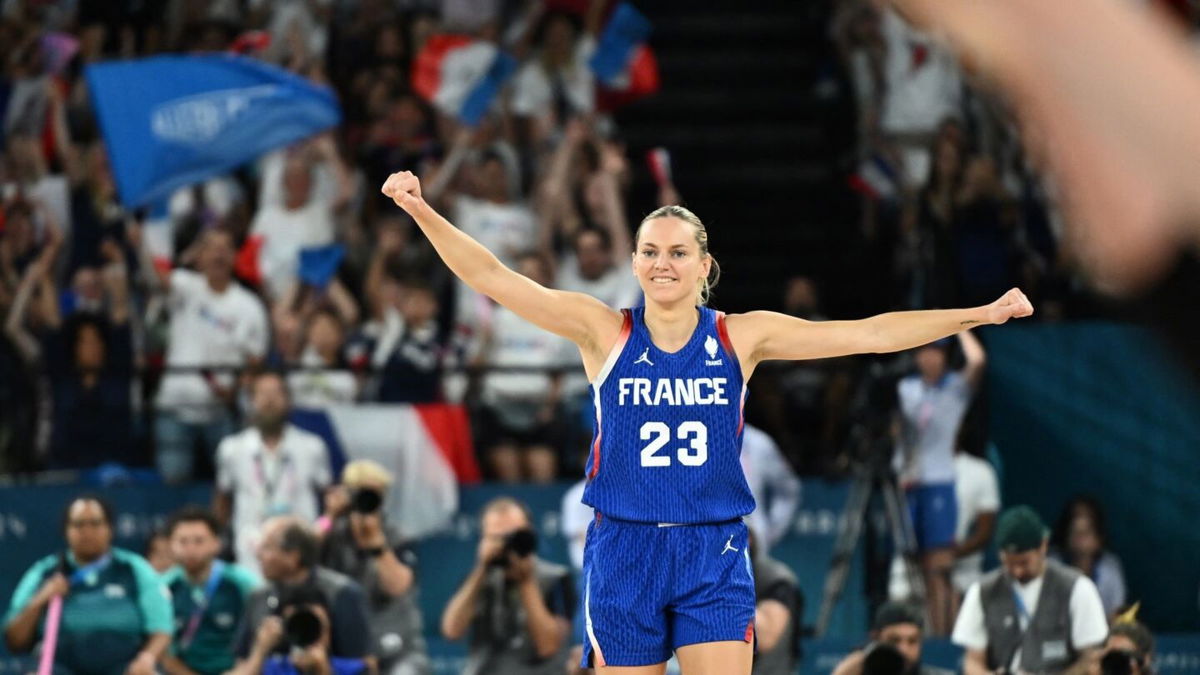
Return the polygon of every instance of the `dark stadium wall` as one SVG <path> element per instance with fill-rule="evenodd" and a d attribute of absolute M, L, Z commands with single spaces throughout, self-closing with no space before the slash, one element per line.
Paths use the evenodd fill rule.
<path fill-rule="evenodd" d="M 1009 325 L 982 330 L 988 348 L 992 438 L 1003 458 L 1002 493 L 1004 504 L 1029 503 L 1051 524 L 1072 495 L 1087 493 L 1099 497 L 1106 510 L 1110 548 L 1123 560 L 1129 601 L 1142 601 L 1140 616 L 1155 632 L 1194 630 L 1200 623 L 1200 529 L 1195 521 L 1200 511 L 1200 387 L 1154 334 L 1131 325 L 1091 323 Z"/>

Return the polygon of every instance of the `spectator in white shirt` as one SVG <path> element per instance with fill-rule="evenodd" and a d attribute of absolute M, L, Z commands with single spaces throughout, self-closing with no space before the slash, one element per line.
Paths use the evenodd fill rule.
<path fill-rule="evenodd" d="M 800 503 L 801 483 L 773 440 L 767 433 L 747 423 L 744 428 L 741 455 L 741 463 L 748 483 L 756 502 L 756 508 L 746 521 L 753 532 L 762 551 L 767 553 L 784 536 Z"/>
<path fill-rule="evenodd" d="M 949 338 L 916 349 L 915 358 L 919 372 L 903 379 L 897 385 L 902 429 L 894 462 L 905 492 L 925 579 L 931 636 L 947 635 L 953 616 L 953 596 L 950 578 L 955 559 L 956 509 L 954 453 L 960 425 L 983 374 L 987 358 L 982 346 L 968 330 L 957 335 L 967 361 L 962 371 L 950 371 L 947 366 Z"/>
<path fill-rule="evenodd" d="M 559 464 L 558 451 L 561 430 L 556 422 L 560 399 L 562 375 L 539 372 L 497 372 L 486 374 L 482 387 L 484 456 L 495 477 L 504 482 L 530 481 L 549 482 L 556 478 Z M 485 343 L 484 362 L 493 367 L 548 368 L 561 367 L 574 348 L 566 340 L 542 330 L 503 307 L 496 306 Z M 549 264 L 542 255 L 530 253 L 523 256 L 517 266 L 518 272 L 545 286 L 550 286 L 551 273 Z"/>
<path fill-rule="evenodd" d="M 348 169 L 342 161 L 330 136 L 322 136 L 311 144 L 291 151 L 277 152 L 264 159 L 262 186 L 259 209 L 251 224 L 250 237 L 261 237 L 262 243 L 258 256 L 264 291 L 272 298 L 281 298 L 297 280 L 300 251 L 305 248 L 324 246 L 335 242 L 335 213 L 348 203 L 352 195 L 353 185 Z"/>
<path fill-rule="evenodd" d="M 335 310 L 324 307 L 316 310 L 309 318 L 306 329 L 306 342 L 299 359 L 299 368 L 288 374 L 288 384 L 294 399 L 295 407 L 317 409 L 337 404 L 349 404 L 356 400 L 358 392 L 358 381 L 353 372 L 345 367 L 342 350 L 345 342 L 345 331 L 343 320 Z"/>
<path fill-rule="evenodd" d="M 511 106 L 513 114 L 531 121 L 535 141 L 545 138 L 552 130 L 565 124 L 571 115 L 591 113 L 595 107 L 595 78 L 588 63 L 596 48 L 596 36 L 600 28 L 604 3 L 592 0 L 585 21 L 581 23 L 578 17 L 566 12 L 549 12 L 542 17 L 533 39 L 539 50 L 521 68 L 514 79 Z"/>
<path fill-rule="evenodd" d="M 165 292 L 171 316 L 166 358 L 167 372 L 158 391 L 155 430 L 158 469 L 166 482 L 175 483 L 192 478 L 195 446 L 199 442 L 210 454 L 222 437 L 233 431 L 232 407 L 235 395 L 235 371 L 258 363 L 265 354 L 268 344 L 268 323 L 265 310 L 256 296 L 238 284 L 233 278 L 234 242 L 230 233 L 219 228 L 205 231 L 197 244 L 198 272 L 182 269 L 158 274 L 157 278 Z M 144 268 L 155 270 L 141 246 Z"/>
<path fill-rule="evenodd" d="M 1003 567 L 990 573 L 968 589 L 954 627 L 952 641 L 965 649 L 964 675 L 987 675 L 998 672 L 1055 673 L 1077 674 L 1090 672 L 1108 635 L 1108 624 L 1096 585 L 1086 576 L 1047 557 L 1049 532 L 1037 514 L 1026 505 L 1007 509 L 998 519 L 996 539 Z"/>
<path fill-rule="evenodd" d="M 979 580 L 983 573 L 983 552 L 994 536 L 996 518 L 1001 504 L 996 471 L 988 461 L 973 455 L 960 448 L 954 459 L 956 476 L 955 487 L 958 506 L 956 530 L 955 566 L 952 575 L 954 589 L 959 601 L 969 587 Z"/>
<path fill-rule="evenodd" d="M 887 8 L 882 11 L 880 26 L 885 52 L 883 67 L 884 90 L 881 109 L 880 126 L 885 137 L 899 151 L 901 158 L 902 179 L 906 186 L 914 188 L 929 174 L 931 140 L 938 127 L 947 117 L 961 117 L 962 99 L 962 78 L 954 55 L 931 35 L 911 27 L 893 9 Z"/>
<path fill-rule="evenodd" d="M 988 461 L 977 457 L 960 448 L 954 459 L 957 512 L 955 535 L 955 562 L 952 574 L 952 580 L 955 596 L 955 607 L 961 604 L 962 596 L 970 586 L 979 580 L 983 574 L 984 550 L 991 541 L 995 530 L 995 521 L 1000 505 L 998 482 L 995 470 Z M 899 601 L 911 598 L 911 591 L 901 556 L 893 558 L 889 586 L 889 597 Z"/>
<path fill-rule="evenodd" d="M 216 491 L 214 499 L 214 511 L 223 524 L 232 524 L 234 551 L 239 563 L 258 573 L 258 560 L 255 555 L 262 524 L 273 516 L 292 515 L 306 522 L 314 522 L 319 513 L 321 493 L 331 482 L 331 466 L 327 447 L 320 437 L 291 425 L 288 421 L 291 401 L 285 380 L 279 373 L 268 372 L 257 375 L 251 383 L 252 426 L 223 440 L 218 450 Z"/>

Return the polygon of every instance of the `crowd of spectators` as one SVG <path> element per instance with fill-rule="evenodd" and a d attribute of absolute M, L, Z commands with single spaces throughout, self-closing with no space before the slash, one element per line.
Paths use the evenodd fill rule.
<path fill-rule="evenodd" d="M 352 403 L 464 403 L 470 408 L 480 465 L 494 480 L 544 482 L 578 477 L 589 433 L 587 385 L 573 348 L 453 280 L 408 217 L 375 193 L 389 172 L 410 169 L 422 175 L 428 200 L 505 262 L 544 285 L 588 293 L 617 308 L 637 304 L 640 290 L 622 262 L 630 255 L 630 160 L 609 112 L 599 107 L 588 62 L 609 3 L 478 0 L 91 3 L 60 1 L 3 3 L 0 24 L 2 139 L 0 191 L 0 472 L 89 469 L 108 462 L 152 466 L 167 483 L 215 478 L 214 512 L 185 512 L 146 551 L 173 591 L 174 608 L 158 607 L 146 594 L 152 578 L 135 554 L 111 549 L 112 515 L 100 499 L 76 500 L 67 515 L 66 534 L 74 561 L 43 560 L 22 584 L 5 626 L 11 645 L 33 646 L 38 613 L 56 593 L 97 584 L 59 575 L 105 559 L 143 618 L 112 644 L 112 663 L 154 660 L 170 672 L 267 671 L 294 614 L 314 617 L 316 636 L 296 659 L 351 673 L 363 663 L 400 674 L 427 673 L 422 621 L 413 601 L 416 562 L 407 543 L 376 515 L 348 507 L 352 490 L 384 491 L 392 479 L 382 467 L 351 464 L 337 488 L 323 441 L 287 423 L 289 410 Z M 857 103 L 864 231 L 888 261 L 898 310 L 978 305 L 1020 285 L 1049 320 L 1073 316 L 1085 307 L 1068 244 L 1061 240 L 1054 191 L 1029 169 L 1001 104 L 977 92 L 947 49 L 874 0 L 841 0 L 831 30 Z M 271 36 L 250 53 L 336 90 L 344 115 L 340 127 L 172 195 L 163 213 L 122 208 L 82 74 L 86 65 L 113 58 L 226 51 L 253 29 Z M 892 606 L 876 624 L 877 640 L 918 644 L 922 634 L 949 635 L 964 603 L 978 603 L 984 558 L 1000 507 L 995 477 L 971 411 L 985 356 L 976 340 L 965 338 L 960 359 L 948 343 L 900 359 L 918 375 L 892 379 L 890 444 L 919 536 L 928 612 Z M 757 414 L 767 433 L 748 427 L 747 472 L 785 505 L 756 513 L 756 568 L 775 583 L 760 589 L 760 612 L 782 662 L 792 662 L 799 637 L 794 579 L 768 555 L 800 497 L 791 472 L 845 474 L 853 457 L 846 450 L 870 373 L 847 359 L 764 365 Z M 478 564 L 440 620 L 446 638 L 471 637 L 476 667 L 566 659 L 577 595 L 568 570 L 503 549 L 531 520 L 519 502 L 499 501 L 487 507 Z M 517 75 L 479 125 L 468 128 L 414 92 L 413 61 L 431 38 L 446 31 L 502 44 L 522 60 Z M 1093 499 L 1072 501 L 1051 535 L 1012 550 L 1066 580 L 1091 579 L 1108 619 L 1128 604 L 1120 561 L 1106 546 L 1103 511 Z M 298 274 L 301 250 L 340 243 L 345 256 L 330 282 L 313 285 Z M 812 320 L 824 319 L 817 282 L 798 276 L 783 289 L 784 312 Z M 183 623 L 218 597 L 235 616 L 164 638 L 169 610 Z M 213 568 L 223 536 L 238 566 Z M 984 652 L 974 625 L 961 643 Z M 214 655 L 211 644 L 236 639 L 234 651 Z M 891 594 L 903 600 L 913 591 L 894 581 Z M 677 201 L 673 186 L 664 185 L 659 201 Z M 844 668 L 861 669 L 869 649 Z M 911 668 L 921 657 L 900 647 Z"/>
<path fill-rule="evenodd" d="M 542 481 L 576 475 L 581 460 L 566 447 L 586 436 L 586 383 L 572 350 L 453 279 L 406 215 L 376 193 L 389 172 L 411 168 L 426 178 L 426 197 L 509 264 L 547 285 L 589 292 L 618 307 L 637 303 L 640 290 L 620 262 L 631 250 L 626 200 L 631 166 L 609 110 L 599 107 L 589 59 L 612 2 L 327 2 L 5 3 L 0 23 L 3 47 L 0 264 L 0 472 L 87 469 L 109 462 L 155 467 L 172 484 L 217 475 L 217 446 L 252 419 L 253 407 L 244 372 L 268 366 L 285 372 L 293 404 L 304 409 L 359 402 L 468 404 L 481 460 L 489 478 Z M 251 164 L 173 193 L 162 207 L 126 210 L 119 200 L 83 72 L 99 61 L 174 53 L 200 54 L 233 50 L 276 64 L 336 91 L 344 114 L 340 125 L 312 139 L 269 153 Z M 430 40 L 447 33 L 496 44 L 521 59 L 519 69 L 477 126 L 469 126 L 417 93 L 415 61 Z M 300 273 L 301 251 L 338 244 L 345 254 L 329 282 L 315 284 Z"/>

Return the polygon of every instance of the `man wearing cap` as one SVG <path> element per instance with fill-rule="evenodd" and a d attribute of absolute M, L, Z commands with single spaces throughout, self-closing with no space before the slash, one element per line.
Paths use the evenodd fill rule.
<path fill-rule="evenodd" d="M 1108 634 L 1106 617 L 1096 585 L 1085 576 L 1047 557 L 1048 530 L 1036 512 L 1027 506 L 1016 506 L 1004 512 L 998 521 L 997 540 L 1002 566 L 968 588 L 953 632 L 952 641 L 965 649 L 964 668 L 966 675 L 985 675 L 998 672 L 1052 673 L 1085 674 L 1092 667 Z"/>
<path fill-rule="evenodd" d="M 921 663 L 924 625 L 920 609 L 904 603 L 890 602 L 880 607 L 876 613 L 871 635 L 872 643 L 861 650 L 851 653 L 834 670 L 833 675 L 861 675 L 873 669 L 867 656 L 879 645 L 890 646 L 903 657 L 905 675 L 951 675 L 950 671 Z"/>

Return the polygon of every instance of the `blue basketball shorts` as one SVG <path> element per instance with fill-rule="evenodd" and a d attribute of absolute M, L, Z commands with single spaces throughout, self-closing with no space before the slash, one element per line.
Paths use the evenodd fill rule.
<path fill-rule="evenodd" d="M 754 641 L 755 589 L 748 547 L 748 527 L 740 520 L 694 525 L 666 525 L 628 522 L 600 516 L 590 524 L 586 539 L 583 570 L 585 639 L 582 666 L 645 666 L 667 661 L 675 649 L 692 644 L 722 641 Z"/>
<path fill-rule="evenodd" d="M 907 502 L 917 541 L 918 550 L 922 552 L 954 546 L 956 537 L 957 507 L 955 486 L 952 482 L 942 484 L 924 484 L 911 488 L 907 492 Z"/>

